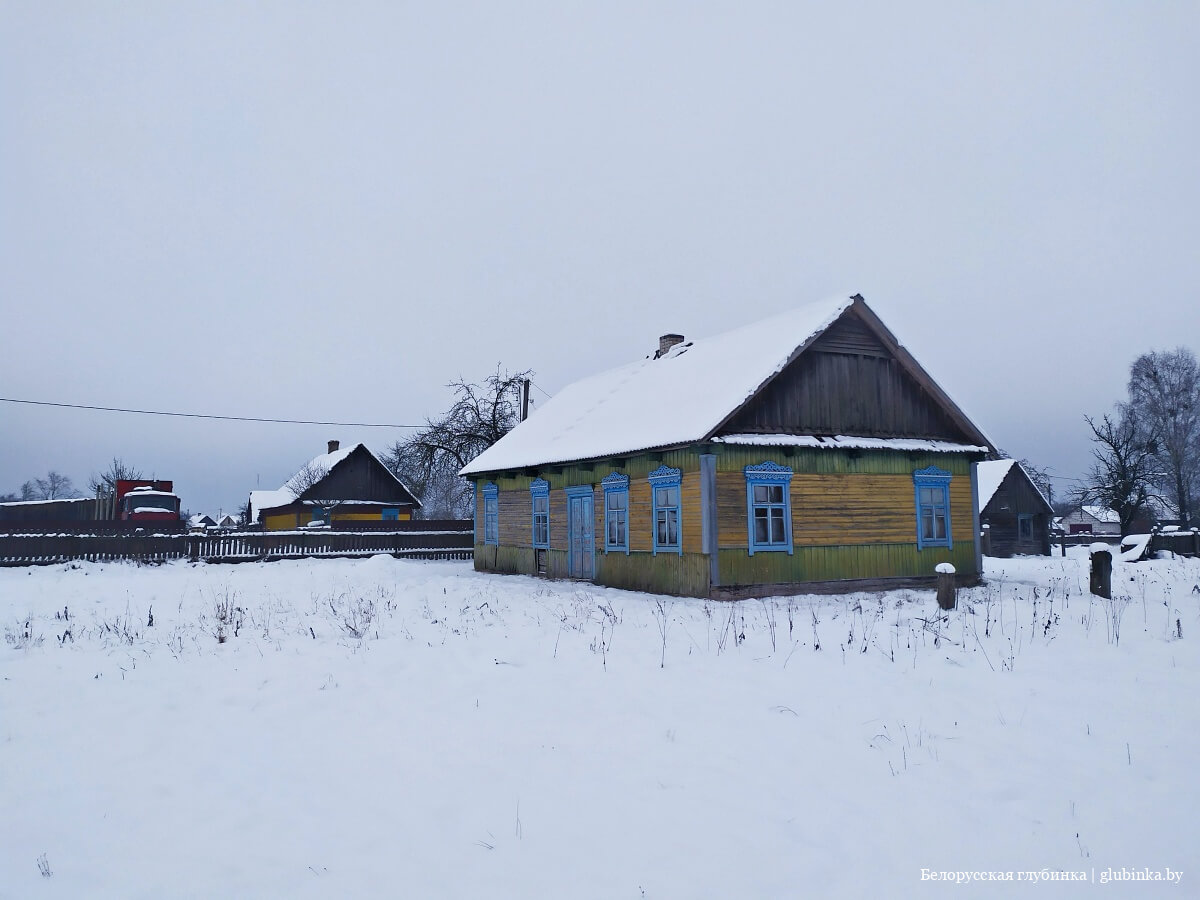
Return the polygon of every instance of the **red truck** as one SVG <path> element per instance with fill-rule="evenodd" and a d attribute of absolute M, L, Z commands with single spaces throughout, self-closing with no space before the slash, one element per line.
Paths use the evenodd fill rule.
<path fill-rule="evenodd" d="M 117 480 L 115 500 L 115 518 L 123 521 L 179 523 L 180 518 L 180 499 L 173 491 L 173 482 L 169 480 L 122 480 Z"/>

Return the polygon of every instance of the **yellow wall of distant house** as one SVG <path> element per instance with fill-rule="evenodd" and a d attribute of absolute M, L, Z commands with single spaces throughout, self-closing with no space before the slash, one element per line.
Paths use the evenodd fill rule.
<path fill-rule="evenodd" d="M 296 528 L 300 523 L 298 514 L 292 511 L 270 515 L 265 515 L 262 518 L 264 530 L 291 530 Z"/>
<path fill-rule="evenodd" d="M 382 504 L 376 508 L 359 506 L 349 507 L 344 512 L 335 506 L 331 514 L 331 525 L 341 522 L 383 522 L 383 508 L 398 509 L 398 521 L 409 521 L 412 517 L 412 509 L 395 504 Z M 292 530 L 308 524 L 312 519 L 312 507 L 305 506 L 296 511 L 295 507 L 276 513 L 262 515 L 263 530 Z"/>
<path fill-rule="evenodd" d="M 383 521 L 382 509 L 367 511 L 341 512 L 335 508 L 332 513 L 332 522 L 345 521 Z M 411 519 L 411 510 L 400 508 L 398 514 L 398 520 L 405 521 Z M 386 508 L 397 508 L 392 505 Z"/>

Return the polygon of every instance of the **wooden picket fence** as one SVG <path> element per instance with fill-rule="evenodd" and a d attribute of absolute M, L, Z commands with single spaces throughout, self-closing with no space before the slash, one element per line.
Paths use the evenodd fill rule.
<path fill-rule="evenodd" d="M 445 520 L 405 524 L 403 531 L 351 531 L 223 532 L 208 534 L 141 534 L 119 535 L 26 534 L 0 535 L 0 566 L 40 565 L 74 561 L 104 561 L 129 560 L 144 563 L 156 563 L 179 559 L 215 563 L 327 557 L 357 557 L 385 553 L 405 558 L 469 560 L 473 558 L 473 520 Z"/>

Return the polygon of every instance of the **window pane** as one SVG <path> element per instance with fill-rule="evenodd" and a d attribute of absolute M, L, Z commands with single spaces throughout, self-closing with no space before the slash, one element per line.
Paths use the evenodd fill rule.
<path fill-rule="evenodd" d="M 771 509 L 771 518 L 770 516 L 771 528 L 770 543 L 775 544 L 781 544 L 785 543 L 784 513 L 782 509 L 777 507 Z"/>
<path fill-rule="evenodd" d="M 755 504 L 759 504 L 768 502 L 768 491 L 766 485 L 753 485 L 753 501 Z"/>
<path fill-rule="evenodd" d="M 783 489 L 782 485 L 772 485 L 768 487 L 769 502 L 779 504 L 783 504 Z"/>
<path fill-rule="evenodd" d="M 672 510 L 668 512 L 668 544 L 672 546 L 678 546 L 679 542 L 678 523 L 677 511 Z"/>
<path fill-rule="evenodd" d="M 769 537 L 769 530 L 767 517 L 765 515 L 765 510 L 756 509 L 754 522 L 755 544 L 767 544 Z"/>
<path fill-rule="evenodd" d="M 610 509 L 625 509 L 627 505 L 627 493 L 623 492 L 613 492 L 608 495 L 608 503 Z"/>

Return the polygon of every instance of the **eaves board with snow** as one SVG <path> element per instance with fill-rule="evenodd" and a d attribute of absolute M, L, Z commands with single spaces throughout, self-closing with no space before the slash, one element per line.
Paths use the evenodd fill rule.
<path fill-rule="evenodd" d="M 995 446 L 896 339 L 860 296 L 829 298 L 707 339 L 680 342 L 659 358 L 650 357 L 576 382 L 561 391 L 527 420 L 462 469 L 461 475 L 471 476 L 680 447 L 707 441 L 724 434 L 832 435 L 889 441 L 899 439 L 943 441 L 969 453 Z"/>
<path fill-rule="evenodd" d="M 422 505 L 407 486 L 399 479 L 364 445 L 360 443 L 344 449 L 334 449 L 309 461 L 278 490 L 250 492 L 251 521 L 261 521 L 270 531 L 308 523 L 314 505 L 353 507 L 333 515 L 342 522 L 381 520 L 385 509 L 397 509 L 401 518 L 410 518 L 412 511 Z"/>

